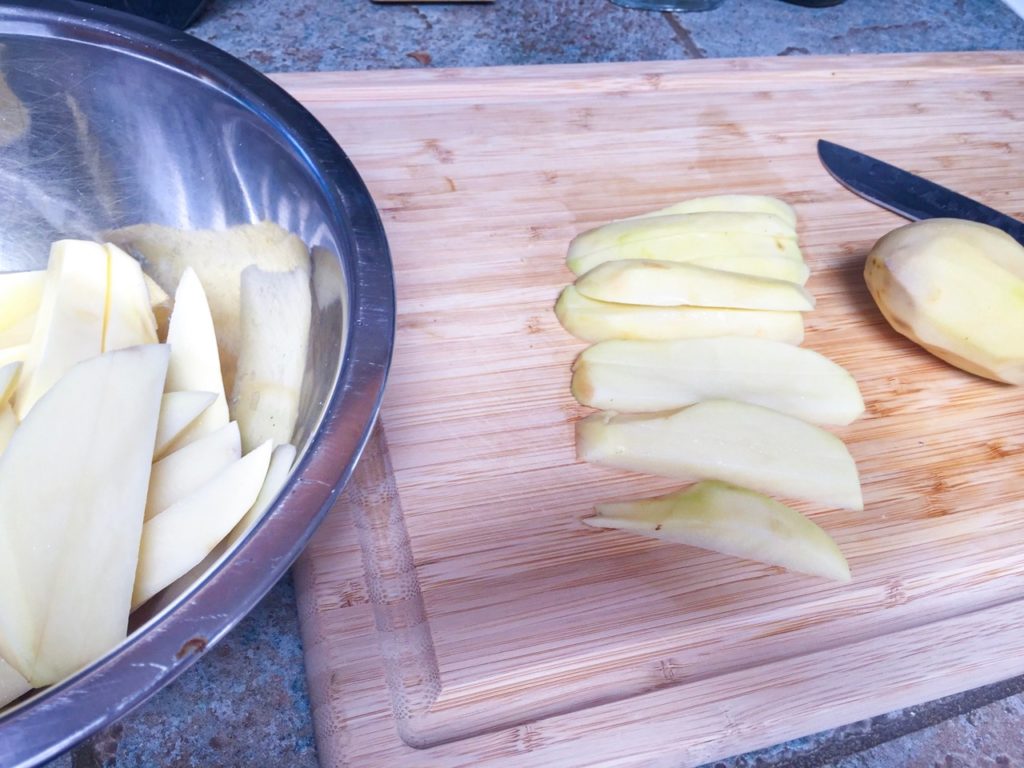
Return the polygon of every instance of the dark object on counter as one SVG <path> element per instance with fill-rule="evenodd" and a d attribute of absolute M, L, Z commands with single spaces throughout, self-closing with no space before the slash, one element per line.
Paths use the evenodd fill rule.
<path fill-rule="evenodd" d="M 198 20 L 208 4 L 208 0 L 91 0 L 93 3 L 146 18 L 177 29 L 183 30 Z"/>

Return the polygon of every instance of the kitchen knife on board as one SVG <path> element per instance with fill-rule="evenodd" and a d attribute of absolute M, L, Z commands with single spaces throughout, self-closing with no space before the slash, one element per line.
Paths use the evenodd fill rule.
<path fill-rule="evenodd" d="M 817 147 L 820 160 L 829 173 L 844 186 L 864 198 L 911 220 L 934 218 L 958 218 L 991 225 L 1006 232 L 1024 246 L 1024 222 L 1020 221 L 947 188 L 872 157 L 831 142 L 819 139 Z"/>

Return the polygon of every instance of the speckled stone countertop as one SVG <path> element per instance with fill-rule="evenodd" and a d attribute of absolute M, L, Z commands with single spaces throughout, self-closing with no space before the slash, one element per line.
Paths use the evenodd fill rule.
<path fill-rule="evenodd" d="M 833 8 L 809 9 L 774 0 L 726 0 L 716 11 L 678 15 L 622 9 L 606 0 L 499 0 L 490 4 L 375 4 L 368 0 L 214 0 L 191 32 L 265 71 L 342 70 L 846 53 L 1024 49 L 1024 22 L 999 0 L 851 0 Z M 52 768 L 117 768 L 165 766 L 311 768 L 317 765 L 292 584 L 286 577 L 241 624 L 182 677 L 141 708 L 82 747 L 50 764 Z M 858 723 L 715 764 L 724 768 L 771 766 L 855 768 L 962 768 L 978 766 L 1024 766 L 1024 677 Z"/>

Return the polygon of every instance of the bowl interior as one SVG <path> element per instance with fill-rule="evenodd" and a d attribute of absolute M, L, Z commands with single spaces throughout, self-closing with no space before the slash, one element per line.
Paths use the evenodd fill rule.
<path fill-rule="evenodd" d="M 140 703 L 172 679 L 239 620 L 295 560 L 354 465 L 372 429 L 387 372 L 394 333 L 394 296 L 390 261 L 377 210 L 354 168 L 328 134 L 305 110 L 265 78 L 223 52 L 167 28 L 107 10 L 53 0 L 24 0 L 24 5 L 0 5 L 0 272 L 43 267 L 52 241 L 70 237 L 102 240 L 104 231 L 142 223 L 192 230 L 270 221 L 301 238 L 311 250 L 313 301 L 310 345 L 295 443 L 300 450 L 296 470 L 263 520 L 193 586 L 169 590 L 147 613 L 127 642 L 76 675 L 0 715 L 0 765 L 31 765 L 52 757 Z"/>

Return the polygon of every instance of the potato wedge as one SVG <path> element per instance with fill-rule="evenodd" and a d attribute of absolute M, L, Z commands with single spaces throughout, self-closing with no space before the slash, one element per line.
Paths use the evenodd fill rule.
<path fill-rule="evenodd" d="M 818 424 L 847 425 L 864 413 L 864 403 L 856 381 L 845 369 L 812 350 L 767 339 L 726 336 L 716 338 L 657 341 L 633 341 L 613 340 L 597 343 L 582 352 L 573 366 L 572 393 L 582 405 L 621 412 L 657 412 L 674 410 L 708 399 L 732 399 L 763 406 Z"/>
<path fill-rule="evenodd" d="M 270 272 L 252 266 L 241 273 L 241 336 L 235 382 L 231 400 L 231 414 L 238 421 L 242 436 L 243 449 L 249 451 L 269 438 L 276 445 L 290 443 L 298 418 L 300 393 L 305 372 L 310 330 L 312 298 L 308 273 L 304 271 Z"/>
<path fill-rule="evenodd" d="M 853 458 L 841 440 L 829 432 L 795 418 L 760 406 L 727 400 L 708 400 L 669 414 L 642 415 L 599 412 L 576 423 L 577 459 L 632 471 L 683 480 L 718 480 L 763 492 L 858 511 L 864 509 L 859 478 Z"/>
<path fill-rule="evenodd" d="M 769 338 L 798 345 L 803 339 L 803 320 L 800 312 L 785 312 L 697 307 L 651 307 L 626 305 L 595 301 L 584 296 L 573 286 L 568 286 L 560 295 L 555 307 L 556 316 L 567 331 L 578 338 L 592 342 L 614 339 L 672 339 L 735 335 Z"/>
<path fill-rule="evenodd" d="M 771 196 L 744 194 L 724 194 L 689 199 L 633 218 L 646 218 L 656 216 L 709 212 L 742 213 L 764 213 L 774 215 L 786 222 L 794 231 L 797 224 L 796 213 L 792 207 L 780 199 Z"/>
<path fill-rule="evenodd" d="M 146 522 L 143 529 L 132 601 L 133 609 L 145 602 L 199 563 L 229 533 L 255 502 L 266 477 L 273 447 L 268 441 L 233 464 L 194 492 Z"/>
<path fill-rule="evenodd" d="M 221 230 L 184 230 L 152 224 L 143 224 L 106 232 L 104 237 L 142 259 L 144 268 L 165 291 L 174 291 L 187 267 L 194 269 L 206 291 L 219 345 L 223 379 L 228 392 L 232 391 L 240 340 L 240 274 L 250 264 L 269 271 L 311 270 L 309 251 L 300 238 L 268 220 L 257 224 L 240 225 Z"/>
<path fill-rule="evenodd" d="M 604 262 L 578 278 L 575 285 L 580 294 L 591 299 L 622 304 L 664 306 L 688 306 L 804 312 L 814 309 L 814 297 L 800 285 L 787 281 L 726 271 L 685 263 L 637 259 Z"/>
<path fill-rule="evenodd" d="M 169 352 L 163 345 L 149 345 L 108 353 L 77 363 L 40 399 L 14 434 L 0 463 L 0 537 L 10 549 L 1 559 L 12 558 L 10 566 L 0 566 L 0 653 L 35 687 L 57 682 L 118 644 L 126 636 L 154 440 Z"/>
<path fill-rule="evenodd" d="M 685 490 L 654 498 L 596 505 L 597 517 L 585 518 L 583 522 L 594 527 L 616 529 L 667 541 L 685 544 L 785 568 L 797 572 L 847 583 L 851 577 L 847 561 L 833 539 L 815 523 L 795 510 L 760 493 L 718 481 L 703 481 Z"/>

